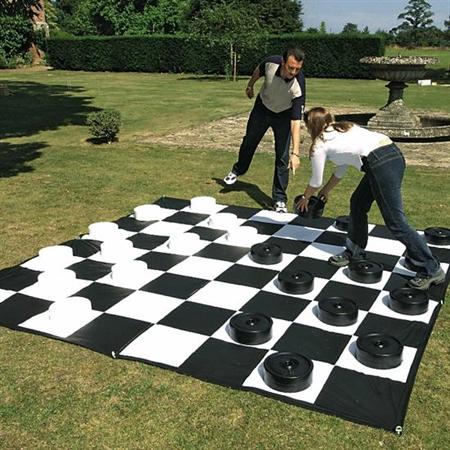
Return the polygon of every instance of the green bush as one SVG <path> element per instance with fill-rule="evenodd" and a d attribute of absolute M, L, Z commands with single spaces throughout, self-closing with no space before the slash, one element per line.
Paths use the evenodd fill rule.
<path fill-rule="evenodd" d="M 206 46 L 194 39 L 181 35 L 152 35 L 150 36 L 81 37 L 51 38 L 48 42 L 47 60 L 54 68 L 70 70 L 103 71 L 172 72 L 178 73 L 183 72 L 213 74 L 224 74 L 229 55 L 229 48 L 224 45 Z M 364 56 L 380 56 L 384 54 L 384 40 L 376 36 L 356 35 L 358 36 L 326 35 L 314 33 L 298 33 L 288 35 L 261 37 L 254 48 L 249 48 L 239 56 L 238 69 L 240 75 L 250 75 L 258 61 L 271 54 L 280 54 L 289 45 L 298 45 L 306 51 L 305 74 L 310 77 L 346 78 L 372 78 L 367 67 L 359 63 L 359 59 Z"/>
<path fill-rule="evenodd" d="M 31 20 L 21 16 L 8 16 L 0 14 L 0 48 L 8 59 L 19 55 L 23 55 L 28 49 L 33 37 L 33 29 Z"/>
<path fill-rule="evenodd" d="M 87 124 L 93 137 L 103 140 L 110 143 L 115 139 L 119 131 L 121 123 L 121 116 L 119 111 L 113 109 L 104 110 L 90 113 L 87 118 Z"/>

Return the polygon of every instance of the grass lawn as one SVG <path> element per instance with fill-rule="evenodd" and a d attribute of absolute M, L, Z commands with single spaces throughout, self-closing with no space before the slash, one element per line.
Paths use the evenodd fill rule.
<path fill-rule="evenodd" d="M 190 151 L 139 144 L 139 136 L 148 133 L 160 134 L 250 110 L 251 104 L 243 95 L 244 79 L 234 83 L 212 78 L 180 75 L 95 73 L 23 70 L 0 72 L 0 85 L 6 85 L 14 95 L 0 96 L 0 269 L 16 264 L 36 254 L 40 248 L 67 240 L 85 232 L 91 222 L 112 220 L 130 212 L 134 206 L 154 201 L 162 195 L 189 198 L 198 195 L 213 195 L 220 203 L 256 206 L 255 194 L 270 193 L 272 154 L 258 154 L 246 179 L 250 189 L 225 194 L 214 180 L 223 176 L 234 161 L 235 154 L 218 149 Z M 254 394 L 227 389 L 144 364 L 111 359 L 85 349 L 41 337 L 0 328 L 0 448 L 55 448 L 59 449 L 88 448 L 198 449 L 263 448 L 291 449 L 308 448 L 388 448 L 441 449 L 450 447 L 448 423 L 450 401 L 448 396 L 450 331 L 448 305 L 442 310 L 423 358 L 412 394 L 402 437 L 289 405 Z M 410 166 L 404 182 L 405 210 L 415 227 L 450 226 L 450 180 L 447 169 L 437 170 Z M 310 79 L 308 83 L 308 106 L 319 104 L 379 108 L 386 99 L 387 92 L 382 81 Z M 113 106 L 121 111 L 124 120 L 119 143 L 97 146 L 87 143 L 88 131 L 83 125 L 87 112 Z M 419 110 L 428 109 L 449 113 L 448 88 L 441 85 L 425 89 L 412 85 L 406 94 L 409 106 Z M 326 215 L 346 214 L 349 194 L 360 176 L 354 171 L 350 171 L 330 199 Z M 304 187 L 308 179 L 309 161 L 303 158 L 303 168 L 289 185 L 290 199 Z M 371 221 L 382 223 L 378 210 L 371 211 Z"/>

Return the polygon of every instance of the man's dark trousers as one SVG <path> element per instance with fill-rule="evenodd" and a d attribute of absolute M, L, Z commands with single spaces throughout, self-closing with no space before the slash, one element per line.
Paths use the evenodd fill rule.
<path fill-rule="evenodd" d="M 287 202 L 286 190 L 288 185 L 289 177 L 288 163 L 289 159 L 290 135 L 291 109 L 286 110 L 279 113 L 274 113 L 264 106 L 258 95 L 249 117 L 247 125 L 246 132 L 240 147 L 238 160 L 233 166 L 232 171 L 239 176 L 246 173 L 251 163 L 254 154 L 258 145 L 269 127 L 273 129 L 275 140 L 275 163 L 272 192 L 272 197 L 275 202 L 280 201 Z"/>

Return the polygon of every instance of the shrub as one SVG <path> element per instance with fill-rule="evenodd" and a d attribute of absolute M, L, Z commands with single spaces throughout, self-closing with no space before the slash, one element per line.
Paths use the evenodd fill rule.
<path fill-rule="evenodd" d="M 21 16 L 8 16 L 0 14 L 0 49 L 2 49 L 6 57 L 9 58 L 22 54 L 27 50 L 32 40 L 33 31 L 31 19 L 30 20 Z"/>
<path fill-rule="evenodd" d="M 91 134 L 96 138 L 104 140 L 110 144 L 115 138 L 119 131 L 121 123 L 121 116 L 119 111 L 113 109 L 104 110 L 90 113 L 87 118 L 87 122 L 86 122 L 90 129 Z"/>

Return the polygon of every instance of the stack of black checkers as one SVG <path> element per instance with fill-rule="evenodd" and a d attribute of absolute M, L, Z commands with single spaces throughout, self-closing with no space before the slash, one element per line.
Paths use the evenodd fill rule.
<path fill-rule="evenodd" d="M 394 337 L 386 334 L 376 333 L 371 333 L 359 337 L 356 342 L 356 359 L 362 364 L 368 367 L 378 369 L 391 369 L 399 366 L 402 361 L 403 345 Z"/>
<path fill-rule="evenodd" d="M 293 209 L 295 213 L 304 218 L 316 219 L 322 217 L 324 210 L 326 202 L 326 197 L 322 195 L 321 197 L 312 196 L 309 198 L 308 205 L 308 211 L 302 211 L 297 207 L 297 203 L 299 202 L 303 195 L 300 195 L 296 197 L 295 196 Z"/>
<path fill-rule="evenodd" d="M 335 220 L 334 226 L 339 230 L 345 232 L 349 231 L 348 230 L 349 222 L 349 216 L 345 216 L 347 215 L 343 216 L 338 216 Z"/>
<path fill-rule="evenodd" d="M 281 291 L 291 294 L 298 295 L 307 293 L 312 291 L 314 287 L 314 276 L 309 272 L 305 270 L 300 270 L 284 269 L 279 273 L 278 278 L 278 285 Z"/>
<path fill-rule="evenodd" d="M 348 267 L 348 277 L 354 281 L 361 283 L 368 284 L 376 283 L 380 281 L 382 277 L 383 270 L 383 266 L 377 262 L 366 260 L 360 260 L 351 262 Z"/>
<path fill-rule="evenodd" d="M 424 229 L 424 234 L 426 239 L 429 244 L 438 245 L 450 245 L 450 229 L 442 227 L 432 227 Z"/>
<path fill-rule="evenodd" d="M 277 264 L 282 261 L 282 251 L 281 247 L 275 244 L 267 243 L 260 243 L 252 245 L 250 252 L 250 258 L 255 262 L 259 264 L 268 265 Z"/>
<path fill-rule="evenodd" d="M 392 310 L 401 314 L 412 315 L 417 315 L 425 313 L 428 309 L 429 301 L 429 296 L 427 291 L 417 289 L 408 287 L 401 287 L 403 288 L 398 288 L 390 292 L 389 297 L 389 306 Z"/>
<path fill-rule="evenodd" d="M 358 309 L 355 302 L 348 298 L 335 296 L 337 297 L 329 297 L 321 299 L 318 304 L 318 319 L 325 323 L 334 326 L 346 326 L 353 325 L 358 320 Z"/>
<path fill-rule="evenodd" d="M 241 313 L 231 317 L 229 324 L 229 333 L 231 338 L 235 341 L 243 344 L 252 345 L 257 345 L 262 344 L 270 340 L 272 336 L 272 326 L 273 322 L 271 318 L 263 314 L 255 313 Z"/>

